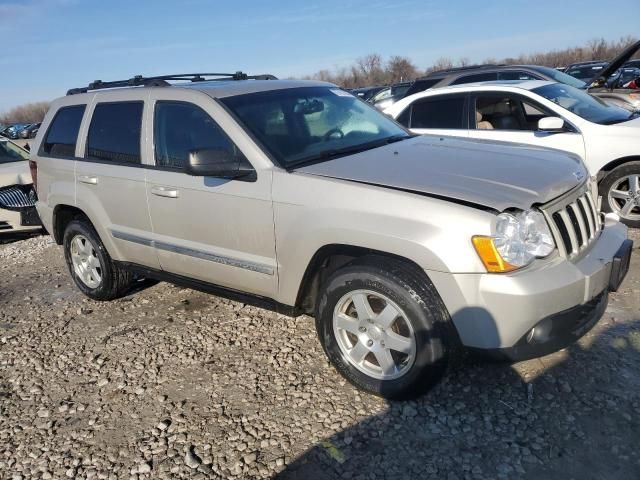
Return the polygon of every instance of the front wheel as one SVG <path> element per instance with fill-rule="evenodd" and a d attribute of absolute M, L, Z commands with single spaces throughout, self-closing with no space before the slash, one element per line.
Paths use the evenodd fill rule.
<path fill-rule="evenodd" d="M 343 376 L 358 388 L 389 399 L 409 399 L 424 393 L 442 377 L 459 342 L 447 311 L 435 289 L 426 276 L 401 262 L 380 257 L 372 257 L 357 261 L 339 270 L 327 280 L 316 308 L 316 326 L 321 343 L 330 361 Z"/>
<path fill-rule="evenodd" d="M 600 183 L 599 190 L 602 197 L 602 209 L 606 212 L 612 212 L 619 215 L 622 222 L 631 227 L 640 228 L 640 162 L 635 161 L 626 163 L 612 170 Z"/>

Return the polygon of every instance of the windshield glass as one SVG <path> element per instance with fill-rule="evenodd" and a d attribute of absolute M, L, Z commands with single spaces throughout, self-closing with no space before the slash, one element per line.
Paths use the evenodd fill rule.
<path fill-rule="evenodd" d="M 555 69 L 547 67 L 537 67 L 537 70 L 558 82 L 578 88 L 585 88 L 586 86 L 585 82 L 579 79 L 565 73 L 559 71 Z"/>
<path fill-rule="evenodd" d="M 28 160 L 28 153 L 16 145 L 10 142 L 6 141 L 0 141 L 0 164 L 5 163 Z"/>
<path fill-rule="evenodd" d="M 338 88 L 320 87 L 303 87 L 299 88 L 269 91 L 223 98 L 222 101 L 275 158 L 280 165 L 286 168 L 312 161 L 333 158 L 342 154 L 349 154 L 383 145 L 389 142 L 411 137 L 408 133 L 392 120 L 352 95 Z"/>
<path fill-rule="evenodd" d="M 604 101 L 585 92 L 566 85 L 558 84 L 551 84 L 533 89 L 532 91 L 551 101 L 577 115 L 589 121 L 604 125 L 608 125 L 623 122 L 632 118 L 634 114 L 625 109 L 605 103 Z"/>

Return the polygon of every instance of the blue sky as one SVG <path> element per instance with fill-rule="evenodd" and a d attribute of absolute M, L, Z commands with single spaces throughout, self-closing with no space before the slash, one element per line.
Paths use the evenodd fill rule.
<path fill-rule="evenodd" d="M 473 61 L 578 45 L 595 37 L 618 38 L 624 35 L 639 35 L 640 1 L 632 0 L 607 9 L 604 0 L 519 0 L 503 1 L 451 0 L 447 2 L 424 0 L 329 0 L 315 1 L 203 0 L 110 0 L 106 2 L 84 0 L 0 0 L 0 72 L 0 112 L 25 102 L 52 99 L 63 94 L 68 88 L 84 85 L 95 79 L 105 80 L 127 78 L 140 73 L 145 75 L 199 71 L 247 71 L 253 73 L 270 73 L 284 77 L 306 75 L 321 69 L 348 65 L 359 56 L 376 52 L 386 57 L 396 54 L 409 56 L 422 69 L 440 57 L 466 57 Z"/>

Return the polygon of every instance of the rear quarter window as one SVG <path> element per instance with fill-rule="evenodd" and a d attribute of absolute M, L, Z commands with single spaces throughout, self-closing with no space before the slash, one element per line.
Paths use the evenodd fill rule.
<path fill-rule="evenodd" d="M 75 157 L 75 152 L 78 135 L 83 116 L 87 105 L 74 105 L 60 108 L 51 123 L 42 147 L 42 153 L 49 156 L 58 157 Z"/>

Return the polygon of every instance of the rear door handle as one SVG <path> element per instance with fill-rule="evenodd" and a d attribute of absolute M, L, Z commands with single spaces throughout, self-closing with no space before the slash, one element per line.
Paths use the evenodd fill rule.
<path fill-rule="evenodd" d="M 178 198 L 180 192 L 176 188 L 172 187 L 162 186 L 153 186 L 151 189 L 151 193 L 158 196 L 169 198 Z"/>
<path fill-rule="evenodd" d="M 84 175 L 80 175 L 82 176 L 78 176 L 78 181 L 86 184 L 97 185 L 98 183 L 98 178 L 94 176 Z"/>

